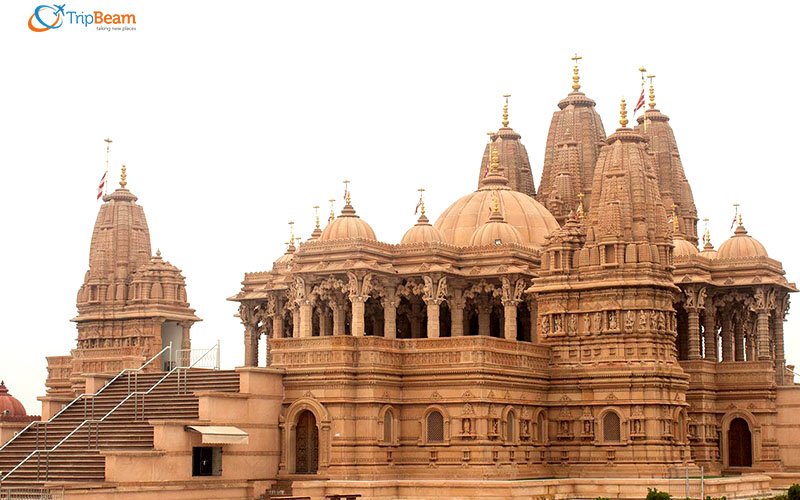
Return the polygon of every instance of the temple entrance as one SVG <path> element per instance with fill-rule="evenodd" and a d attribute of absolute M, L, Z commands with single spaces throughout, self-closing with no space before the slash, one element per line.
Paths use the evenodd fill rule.
<path fill-rule="evenodd" d="M 728 432 L 728 444 L 729 466 L 734 467 L 748 467 L 752 466 L 751 432 L 747 423 L 743 418 L 735 418 L 731 423 Z"/>
<path fill-rule="evenodd" d="M 182 327 L 175 321 L 166 321 L 161 324 L 161 338 L 162 348 L 172 344 L 172 352 L 168 352 L 162 355 L 162 370 L 168 371 L 175 367 L 177 363 L 186 362 L 181 359 L 181 355 L 183 332 Z M 153 355 L 148 352 L 148 356 Z"/>
<path fill-rule="evenodd" d="M 316 474 L 318 467 L 319 445 L 319 439 L 318 430 L 315 417 L 311 411 L 305 410 L 299 415 L 296 427 L 295 454 L 295 473 L 300 474 Z"/>

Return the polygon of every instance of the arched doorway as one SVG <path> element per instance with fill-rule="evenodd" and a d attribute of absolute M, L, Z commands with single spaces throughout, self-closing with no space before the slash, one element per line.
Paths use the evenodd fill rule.
<path fill-rule="evenodd" d="M 295 473 L 302 474 L 315 474 L 318 468 L 319 450 L 319 439 L 318 430 L 315 417 L 311 411 L 305 410 L 299 415 L 296 426 L 295 453 Z"/>
<path fill-rule="evenodd" d="M 752 456 L 751 433 L 749 426 L 745 420 L 741 418 L 736 418 L 731 421 L 728 433 L 728 450 L 729 466 L 734 467 L 748 467 L 752 466 Z"/>

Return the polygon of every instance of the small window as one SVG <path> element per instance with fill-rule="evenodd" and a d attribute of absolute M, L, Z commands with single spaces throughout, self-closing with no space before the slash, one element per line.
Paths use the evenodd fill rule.
<path fill-rule="evenodd" d="M 222 449 L 219 447 L 193 447 L 192 476 L 220 476 L 222 473 Z"/>
<path fill-rule="evenodd" d="M 620 419 L 617 413 L 610 411 L 603 418 L 603 436 L 605 441 L 612 442 L 617 442 L 621 440 L 620 423 Z"/>
<path fill-rule="evenodd" d="M 386 411 L 384 416 L 383 425 L 383 441 L 390 444 L 393 440 L 393 419 L 391 411 Z"/>
<path fill-rule="evenodd" d="M 509 411 L 507 418 L 507 429 L 506 427 L 507 432 L 506 441 L 509 442 L 514 442 L 515 440 L 514 436 L 515 436 L 514 430 L 515 420 L 514 411 Z"/>
<path fill-rule="evenodd" d="M 537 440 L 540 444 L 545 442 L 545 423 L 544 418 L 542 413 L 539 413 L 537 420 Z"/>
<path fill-rule="evenodd" d="M 444 442 L 444 423 L 442 414 L 437 411 L 433 411 L 427 415 L 427 442 Z"/>

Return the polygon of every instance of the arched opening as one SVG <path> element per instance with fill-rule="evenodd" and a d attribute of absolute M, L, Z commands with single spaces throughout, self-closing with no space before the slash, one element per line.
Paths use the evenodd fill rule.
<path fill-rule="evenodd" d="M 410 320 L 411 308 L 409 300 L 405 297 L 401 297 L 396 313 L 396 338 L 403 339 L 407 339 L 411 338 L 411 322 Z"/>
<path fill-rule="evenodd" d="M 515 442 L 515 415 L 514 411 L 509 411 L 507 415 L 506 430 L 506 442 L 511 443 Z"/>
<path fill-rule="evenodd" d="M 467 331 L 467 335 L 479 335 L 479 316 L 477 311 L 474 306 L 469 308 L 466 312 L 467 316 L 467 325 L 468 327 Z"/>
<path fill-rule="evenodd" d="M 438 411 L 433 410 L 429 413 L 426 419 L 426 432 L 427 442 L 432 443 L 444 442 L 444 420 L 442 414 Z"/>
<path fill-rule="evenodd" d="M 387 410 L 384 415 L 383 424 L 383 441 L 386 443 L 393 443 L 393 416 L 391 411 Z"/>
<path fill-rule="evenodd" d="M 440 337 L 451 337 L 451 328 L 452 324 L 451 311 L 447 302 L 443 302 L 440 304 L 439 323 L 439 332 Z"/>
<path fill-rule="evenodd" d="M 175 367 L 175 363 L 183 363 L 187 360 L 183 360 L 181 355 L 183 334 L 182 327 L 175 321 L 166 321 L 161 324 L 161 338 L 162 348 L 172 344 L 171 352 L 162 355 L 163 370 L 168 371 Z"/>
<path fill-rule="evenodd" d="M 504 336 L 503 327 L 503 322 L 502 313 L 497 306 L 492 306 L 490 316 L 490 336 L 498 338 L 502 338 Z"/>
<path fill-rule="evenodd" d="M 312 311 L 312 336 L 321 336 L 321 325 L 322 323 L 321 318 L 322 310 L 318 307 L 314 307 Z"/>
<path fill-rule="evenodd" d="M 373 297 L 369 297 L 365 303 L 365 335 L 384 336 L 384 311 L 380 300 Z"/>
<path fill-rule="evenodd" d="M 544 444 L 546 439 L 545 426 L 545 420 L 542 413 L 540 412 L 537 418 L 537 427 L 536 431 L 537 431 L 536 435 L 537 443 Z"/>
<path fill-rule="evenodd" d="M 296 428 L 295 451 L 295 472 L 299 474 L 315 474 L 318 468 L 319 450 L 319 435 L 315 416 L 310 410 L 304 410 L 298 417 Z"/>
<path fill-rule="evenodd" d="M 294 329 L 293 324 L 293 317 L 292 310 L 287 307 L 283 313 L 284 317 L 283 326 L 284 324 L 284 329 L 282 337 L 289 338 L 293 337 L 293 333 Z"/>
<path fill-rule="evenodd" d="M 517 322 L 516 320 L 517 328 L 516 337 L 518 341 L 522 341 L 531 342 L 530 311 L 526 302 L 522 300 L 517 307 Z"/>
<path fill-rule="evenodd" d="M 736 418 L 731 421 L 728 433 L 728 450 L 729 466 L 734 467 L 748 467 L 752 466 L 752 452 L 751 433 L 747 421 L 742 418 Z"/>
<path fill-rule="evenodd" d="M 609 411 L 603 418 L 603 439 L 607 442 L 618 442 L 621 440 L 620 419 L 619 415 L 613 411 Z"/>

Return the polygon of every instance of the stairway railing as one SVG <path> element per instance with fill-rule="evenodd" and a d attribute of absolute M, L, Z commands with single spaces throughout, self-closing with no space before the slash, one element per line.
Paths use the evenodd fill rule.
<path fill-rule="evenodd" d="M 218 344 L 209 349 L 194 362 L 187 367 L 176 366 L 162 377 L 146 391 L 139 391 L 131 392 L 118 404 L 99 419 L 90 418 L 83 421 L 50 449 L 38 449 L 38 431 L 37 435 L 37 448 L 7 473 L 0 478 L 0 485 L 16 471 L 35 456 L 37 460 L 37 480 L 48 480 L 49 474 L 50 454 L 58 449 L 81 429 L 87 427 L 87 449 L 92 449 L 92 430 L 94 430 L 94 449 L 99 448 L 99 426 L 111 415 L 133 397 L 134 409 L 134 421 L 138 420 L 138 397 L 141 396 L 141 420 L 144 420 L 145 408 L 145 398 L 172 374 L 176 373 L 177 382 L 176 387 L 177 393 L 181 395 L 181 371 L 184 372 L 184 383 L 183 394 L 188 393 L 188 370 L 192 368 L 199 363 L 212 352 L 219 353 L 220 348 L 218 340 Z M 122 372 L 98 392 L 91 395 L 83 395 L 79 396 L 93 397 L 100 393 L 122 374 Z M 172 346 L 170 345 L 164 349 L 137 370 L 140 370 Z M 46 424 L 52 421 L 58 414 L 48 421 L 40 423 L 45 425 L 45 448 L 47 439 Z M 44 478 L 41 477 L 41 467 L 43 458 L 45 467 Z"/>

